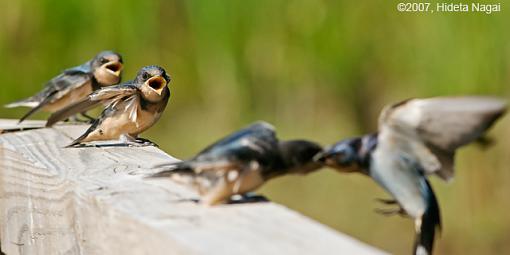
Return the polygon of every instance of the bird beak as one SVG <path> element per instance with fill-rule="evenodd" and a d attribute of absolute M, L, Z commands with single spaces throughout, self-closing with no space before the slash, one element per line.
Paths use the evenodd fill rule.
<path fill-rule="evenodd" d="M 161 76 L 156 76 L 152 77 L 145 82 L 145 84 L 155 91 L 158 95 L 161 95 L 163 90 L 165 87 L 167 83 L 165 79 Z"/>
<path fill-rule="evenodd" d="M 326 149 L 326 150 L 315 155 L 313 159 L 314 161 L 333 168 L 337 169 L 342 168 L 346 168 L 338 164 L 335 158 L 342 154 L 343 153 L 336 152 L 330 149 Z"/>
<path fill-rule="evenodd" d="M 325 151 L 321 152 L 320 152 L 316 154 L 313 158 L 314 161 L 316 162 L 325 163 L 328 157 L 331 156 L 329 152 Z"/>
<path fill-rule="evenodd" d="M 123 64 L 117 61 L 111 61 L 102 65 L 108 72 L 118 77 L 119 77 L 123 68 Z"/>
<path fill-rule="evenodd" d="M 337 157 L 341 156 L 344 153 L 328 149 L 326 149 L 326 150 L 315 155 L 313 159 L 315 163 L 316 162 L 321 164 L 324 166 L 330 167 L 338 171 L 343 172 L 360 172 L 361 170 L 357 164 L 355 164 L 351 163 L 346 165 L 341 165 L 343 164 L 339 163 Z"/>

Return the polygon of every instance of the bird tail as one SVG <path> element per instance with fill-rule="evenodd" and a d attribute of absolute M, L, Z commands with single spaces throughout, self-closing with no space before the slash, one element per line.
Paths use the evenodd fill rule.
<path fill-rule="evenodd" d="M 97 125 L 97 122 L 94 122 L 85 132 L 85 133 L 81 135 L 81 136 L 77 138 L 72 142 L 68 145 L 64 147 L 66 148 L 77 147 L 82 144 L 82 141 L 94 130 Z"/>
<path fill-rule="evenodd" d="M 429 183 L 426 179 L 423 179 L 425 183 L 424 188 L 426 192 L 427 202 L 428 206 L 421 218 L 415 221 L 416 233 L 416 237 L 414 245 L 414 255 L 428 255 L 432 254 L 433 246 L 435 237 L 436 229 L 441 230 L 441 220 L 439 206 L 435 195 Z"/>
<path fill-rule="evenodd" d="M 160 165 L 156 167 L 165 169 L 149 176 L 147 177 L 150 178 L 172 177 L 177 174 L 182 175 L 193 175 L 194 173 L 192 168 L 187 161 L 181 161 L 175 163 Z"/>
<path fill-rule="evenodd" d="M 39 101 L 36 100 L 31 97 L 21 100 L 17 101 L 4 105 L 5 108 L 25 107 L 29 107 L 32 108 L 37 106 L 38 104 L 39 106 Z"/>
<path fill-rule="evenodd" d="M 65 148 L 79 147 L 77 146 L 81 145 L 81 141 L 89 134 L 87 133 L 79 137 L 69 144 L 70 145 L 65 146 Z"/>

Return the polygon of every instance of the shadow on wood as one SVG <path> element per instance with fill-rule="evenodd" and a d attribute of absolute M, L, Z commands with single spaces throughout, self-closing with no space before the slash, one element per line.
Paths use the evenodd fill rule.
<path fill-rule="evenodd" d="M 7 254 L 256 254 L 382 254 L 383 252 L 313 221 L 280 205 L 269 202 L 205 207 L 191 201 L 198 198 L 196 193 L 188 188 L 167 180 L 144 179 L 154 165 L 177 160 L 154 147 L 137 147 L 64 148 L 87 127 L 74 125 L 0 134 L 0 206 L 1 248 Z"/>

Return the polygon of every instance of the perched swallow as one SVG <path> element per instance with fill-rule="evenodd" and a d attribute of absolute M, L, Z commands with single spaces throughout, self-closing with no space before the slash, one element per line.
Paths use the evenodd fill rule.
<path fill-rule="evenodd" d="M 189 160 L 163 165 L 164 170 L 150 177 L 173 177 L 178 180 L 187 179 L 189 183 L 196 187 L 202 197 L 201 202 L 207 205 L 214 205 L 228 201 L 231 196 L 238 194 L 244 194 L 254 190 L 259 187 L 269 179 L 286 174 L 305 174 L 320 168 L 321 164 L 312 160 L 323 149 L 317 143 L 301 140 L 279 141 L 272 126 L 264 122 L 257 122 L 226 137 L 211 145 Z"/>
<path fill-rule="evenodd" d="M 146 66 L 141 69 L 134 80 L 126 82 L 120 85 L 105 87 L 95 91 L 82 100 L 59 111 L 52 114 L 48 120 L 46 126 L 51 126 L 58 121 L 65 119 L 75 114 L 91 108 L 101 103 L 108 104 L 98 119 L 94 120 L 92 124 L 85 133 L 70 144 L 69 146 L 73 146 L 87 142 L 103 140 L 114 140 L 119 139 L 129 145 L 147 145 L 151 143 L 143 139 L 137 138 L 139 134 L 149 128 L 159 119 L 167 104 L 170 97 L 170 91 L 167 85 L 171 80 L 163 68 L 156 66 Z"/>
<path fill-rule="evenodd" d="M 91 60 L 79 66 L 67 69 L 57 76 L 52 79 L 46 84 L 44 89 L 32 97 L 5 105 L 5 107 L 10 108 L 22 106 L 33 108 L 18 121 L 20 122 L 24 121 L 28 117 L 39 110 L 43 110 L 52 113 L 60 110 L 84 98 L 92 92 L 102 87 L 120 83 L 123 65 L 121 55 L 110 51 L 103 51 L 98 54 Z M 84 117 L 90 118 L 83 112 Z"/>
<path fill-rule="evenodd" d="M 398 204 L 400 209 L 392 211 L 379 211 L 385 214 L 391 214 L 398 213 L 412 217 L 415 221 L 416 240 L 414 246 L 414 254 L 431 254 L 433 245 L 436 227 L 440 229 L 441 225 L 439 206 L 435 195 L 426 177 L 430 174 L 435 174 L 444 180 L 450 180 L 454 174 L 454 158 L 456 149 L 472 142 L 483 136 L 484 132 L 491 127 L 496 120 L 504 114 L 506 107 L 505 103 L 497 99 L 486 97 L 440 97 L 427 99 L 412 99 L 388 106 L 382 111 L 379 121 L 379 132 L 355 138 L 343 140 L 335 144 L 315 159 L 342 172 L 360 172 L 372 178 L 388 192 L 392 195 L 395 200 L 380 200 L 387 204 Z"/>

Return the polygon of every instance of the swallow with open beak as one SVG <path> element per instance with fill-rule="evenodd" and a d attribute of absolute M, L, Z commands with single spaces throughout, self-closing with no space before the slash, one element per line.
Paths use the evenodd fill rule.
<path fill-rule="evenodd" d="M 264 122 L 257 122 L 222 139 L 208 147 L 189 160 L 163 165 L 164 170 L 150 177 L 171 177 L 175 180 L 184 180 L 195 187 L 201 196 L 201 203 L 211 205 L 227 202 L 231 196 L 238 194 L 242 195 L 259 187 L 269 179 L 286 174 L 306 174 L 323 166 L 312 159 L 323 149 L 317 144 L 309 141 L 299 140 L 279 141 L 272 126 Z"/>
<path fill-rule="evenodd" d="M 85 133 L 70 144 L 69 146 L 75 146 L 86 142 L 106 140 L 115 140 L 120 139 L 126 144 L 131 146 L 154 145 L 154 144 L 144 139 L 138 138 L 139 134 L 152 126 L 159 119 L 167 104 L 170 97 L 170 91 L 167 85 L 171 80 L 163 68 L 156 66 L 146 66 L 141 69 L 134 80 L 126 82 L 120 85 L 106 87 L 95 91 L 84 99 L 57 112 L 52 114 L 48 120 L 45 126 L 51 126 L 58 121 L 65 119 L 79 112 L 92 108 L 101 103 L 107 105 L 98 119 L 94 120 L 92 124 Z"/>
<path fill-rule="evenodd" d="M 92 92 L 102 87 L 118 84 L 121 79 L 121 75 L 123 64 L 121 56 L 117 53 L 110 51 L 103 51 L 98 54 L 91 60 L 79 66 L 67 69 L 57 76 L 50 80 L 42 91 L 31 97 L 5 105 L 5 107 L 10 108 L 22 106 L 33 108 L 18 121 L 21 122 L 40 109 L 52 113 L 60 110 L 86 97 Z M 85 112 L 80 112 L 84 116 L 91 119 Z"/>
<path fill-rule="evenodd" d="M 386 204 L 397 204 L 399 208 L 387 211 L 379 210 L 379 212 L 387 215 L 398 214 L 409 216 L 415 220 L 416 237 L 414 247 L 414 254 L 431 254 L 433 246 L 436 228 L 441 228 L 441 223 L 439 206 L 435 195 L 427 179 L 427 175 L 434 174 L 445 180 L 450 180 L 454 174 L 454 156 L 457 149 L 482 137 L 497 119 L 503 115 L 506 109 L 506 104 L 498 99 L 487 97 L 440 97 L 427 99 L 412 99 L 388 106 L 382 111 L 379 121 L 379 132 L 360 137 L 343 140 L 335 144 L 315 159 L 342 172 L 360 172 L 372 178 L 389 193 L 395 200 L 379 200 Z"/>

